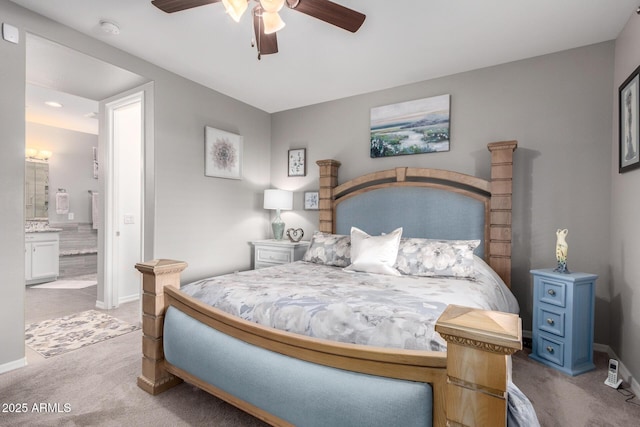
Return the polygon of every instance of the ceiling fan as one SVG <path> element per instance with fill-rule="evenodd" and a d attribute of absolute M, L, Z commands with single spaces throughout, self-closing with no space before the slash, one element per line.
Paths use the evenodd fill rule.
<path fill-rule="evenodd" d="M 354 33 L 360 28 L 367 16 L 361 13 L 327 0 L 255 0 L 257 4 L 252 10 L 254 32 L 259 60 L 264 55 L 278 53 L 276 32 L 284 27 L 284 23 L 277 13 L 285 3 L 289 8 Z M 167 13 L 172 13 L 192 8 L 219 2 L 223 3 L 227 12 L 237 23 L 247 7 L 247 0 L 152 0 L 152 4 Z"/>

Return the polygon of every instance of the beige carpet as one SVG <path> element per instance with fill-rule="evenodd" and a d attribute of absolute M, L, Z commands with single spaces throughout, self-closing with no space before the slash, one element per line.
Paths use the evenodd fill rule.
<path fill-rule="evenodd" d="M 136 386 L 136 378 L 139 374 L 141 362 L 140 357 L 141 333 L 139 330 L 0 375 L 0 402 L 25 402 L 29 409 L 26 414 L 0 413 L 0 425 L 5 426 L 207 426 L 265 426 L 262 422 L 187 384 L 182 384 L 158 396 L 150 396 Z M 606 376 L 606 355 L 597 353 L 598 370 L 575 377 L 570 377 L 529 359 L 525 353 L 519 351 L 514 358 L 514 381 L 533 403 L 543 427 L 624 426 L 637 426 L 640 419 L 640 407 L 626 402 L 623 395 L 602 384 Z M 33 404 L 51 403 L 49 412 L 33 412 Z"/>
<path fill-rule="evenodd" d="M 542 427 L 583 427 L 587 426 L 608 427 L 625 427 L 640 426 L 640 401 L 637 397 L 628 402 L 626 400 L 631 392 L 628 384 L 624 383 L 619 391 L 605 385 L 604 381 L 607 376 L 608 356 L 604 353 L 594 352 L 595 370 L 573 377 L 569 376 L 528 358 L 529 351 L 520 351 L 513 356 L 513 381 L 527 396 L 533 404 Z"/>

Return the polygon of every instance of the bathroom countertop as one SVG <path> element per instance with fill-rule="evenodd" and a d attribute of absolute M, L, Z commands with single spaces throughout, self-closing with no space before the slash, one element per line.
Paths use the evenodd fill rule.
<path fill-rule="evenodd" d="M 25 228 L 25 233 L 34 233 L 53 232 L 60 232 L 64 230 L 59 228 L 45 227 L 41 227 L 43 228 Z"/>

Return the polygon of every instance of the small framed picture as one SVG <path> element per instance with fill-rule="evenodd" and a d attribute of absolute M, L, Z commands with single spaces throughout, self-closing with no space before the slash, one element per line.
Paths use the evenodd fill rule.
<path fill-rule="evenodd" d="M 625 81 L 619 88 L 619 173 L 623 173 L 640 167 L 640 155 L 639 151 L 640 147 L 639 141 L 640 135 L 640 119 L 639 115 L 640 105 L 640 67 L 638 67 Z"/>
<path fill-rule="evenodd" d="M 317 191 L 308 191 L 304 193 L 304 209 L 307 210 L 318 210 L 319 208 L 319 192 Z"/>
<path fill-rule="evenodd" d="M 301 148 L 299 149 L 292 149 L 288 150 L 288 176 L 306 176 L 306 148 Z"/>

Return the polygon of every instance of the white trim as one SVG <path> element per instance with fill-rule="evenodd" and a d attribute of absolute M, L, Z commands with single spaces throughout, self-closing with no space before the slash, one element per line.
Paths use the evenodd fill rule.
<path fill-rule="evenodd" d="M 119 297 L 118 301 L 118 305 L 130 302 L 136 301 L 140 299 L 140 295 L 136 293 L 137 294 L 128 295 L 130 296 Z"/>
<path fill-rule="evenodd" d="M 17 369 L 27 366 L 27 361 L 26 357 L 23 357 L 23 358 L 10 362 L 0 365 L 0 374 L 1 374 Z"/>

